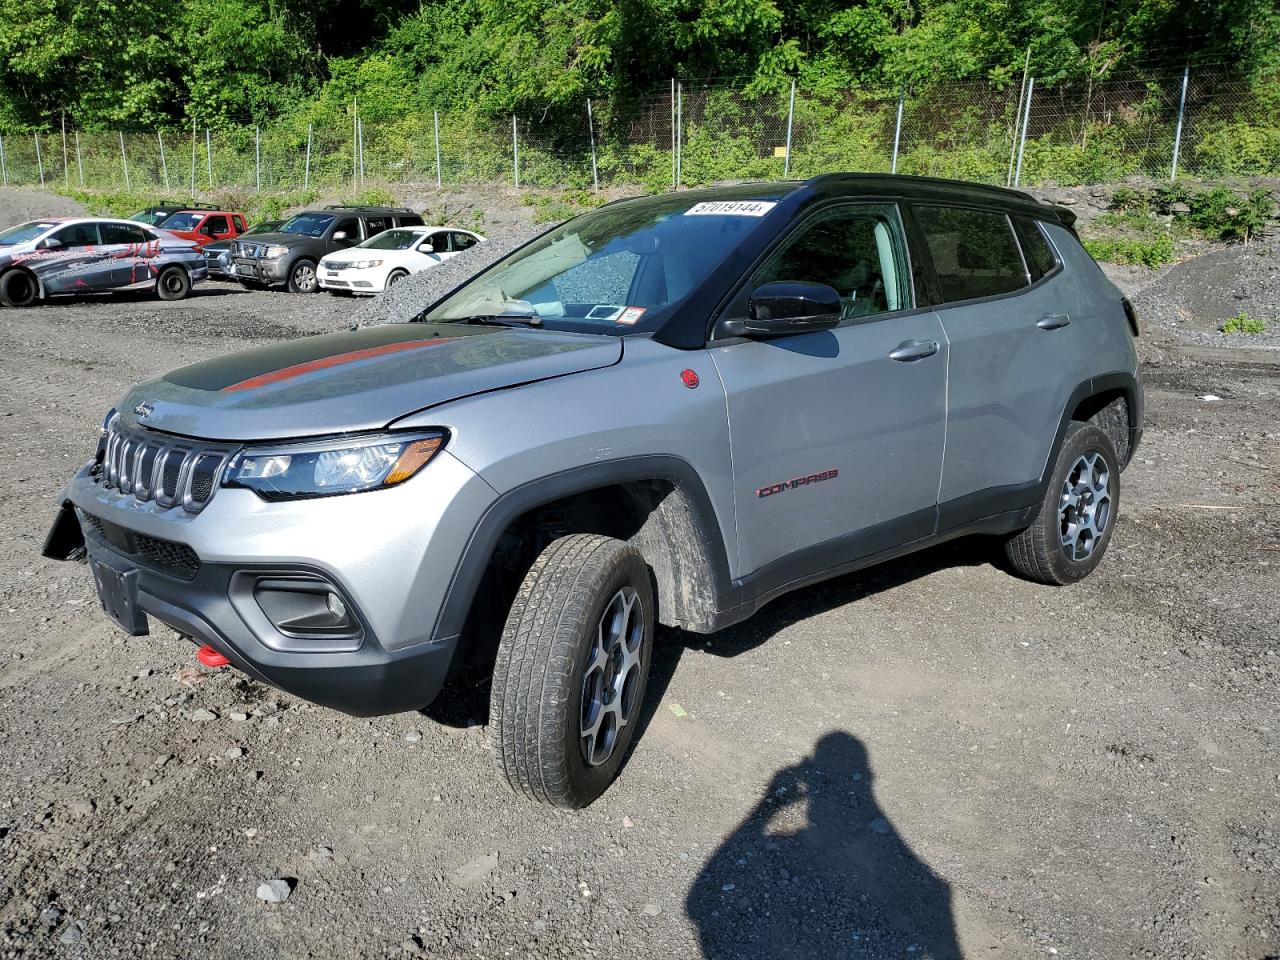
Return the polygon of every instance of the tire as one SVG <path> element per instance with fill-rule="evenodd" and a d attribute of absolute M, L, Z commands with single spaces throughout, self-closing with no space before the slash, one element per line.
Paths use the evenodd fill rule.
<path fill-rule="evenodd" d="M 634 740 L 651 662 L 655 606 L 649 570 L 637 549 L 622 541 L 594 534 L 575 534 L 555 540 L 539 555 L 523 581 L 508 616 L 498 651 L 491 694 L 491 723 L 501 768 L 513 791 L 539 802 L 561 808 L 584 808 L 602 794 L 619 773 Z M 603 647 L 597 643 L 597 626 L 623 624 L 621 629 L 608 631 Z M 593 727 L 596 733 L 583 737 L 584 727 Z"/>
<path fill-rule="evenodd" d="M 1118 516 L 1120 497 L 1120 460 L 1106 432 L 1093 423 L 1071 422 L 1067 429 L 1036 519 L 1029 527 L 1010 538 L 1005 545 L 1007 559 L 1017 573 L 1030 580 L 1051 585 L 1066 585 L 1083 579 L 1099 564 L 1110 542 Z"/>
<path fill-rule="evenodd" d="M 409 276 L 408 272 L 404 270 L 394 270 L 388 276 L 385 289 L 389 290 L 397 283 Z"/>
<path fill-rule="evenodd" d="M 0 277 L 0 302 L 7 306 L 14 307 L 25 307 L 33 305 L 37 300 L 39 293 L 38 283 L 32 275 L 21 269 L 11 270 Z"/>
<path fill-rule="evenodd" d="M 287 288 L 290 293 L 314 293 L 319 291 L 319 285 L 315 261 L 307 258 L 300 258 L 290 266 L 288 275 Z"/>
<path fill-rule="evenodd" d="M 190 292 L 191 288 L 190 277 L 182 267 L 176 266 L 169 266 L 161 270 L 156 279 L 156 292 L 159 299 L 167 301 L 175 301 L 184 299 Z"/>

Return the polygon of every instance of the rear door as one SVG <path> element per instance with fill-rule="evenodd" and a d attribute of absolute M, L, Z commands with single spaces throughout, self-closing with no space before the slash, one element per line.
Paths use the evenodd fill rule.
<path fill-rule="evenodd" d="M 838 328 L 785 337 L 712 343 L 709 349 L 727 394 L 739 543 L 738 571 L 757 574 L 761 590 L 933 533 L 944 442 L 947 343 L 939 319 L 930 309 L 915 309 L 911 269 L 900 213 L 894 204 L 847 203 L 821 210 L 799 225 L 750 278 L 725 311 L 728 318 L 744 317 L 750 291 L 765 282 L 779 280 L 819 282 L 834 287 L 842 296 L 845 314 Z"/>
<path fill-rule="evenodd" d="M 1032 221 L 1024 236 L 1025 256 L 1011 217 L 1003 211 L 970 207 L 917 204 L 911 207 L 931 262 L 941 304 L 937 309 L 950 345 L 946 452 L 940 489 L 940 530 L 1032 503 L 1068 397 L 1076 382 L 1073 371 L 1081 348 L 1082 325 L 1073 323 L 1061 296 L 1062 270 L 1040 227 Z"/>

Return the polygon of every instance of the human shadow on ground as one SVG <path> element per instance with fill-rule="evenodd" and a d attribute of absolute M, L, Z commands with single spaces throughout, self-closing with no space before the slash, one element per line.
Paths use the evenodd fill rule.
<path fill-rule="evenodd" d="M 713 960 L 866 960 L 891 957 L 918 960 L 961 960 L 952 911 L 950 886 L 917 857 L 876 802 L 867 750 L 855 736 L 835 731 L 820 738 L 811 756 L 779 772 L 752 811 L 707 861 L 686 898 L 686 912 L 697 928 L 704 956 Z"/>

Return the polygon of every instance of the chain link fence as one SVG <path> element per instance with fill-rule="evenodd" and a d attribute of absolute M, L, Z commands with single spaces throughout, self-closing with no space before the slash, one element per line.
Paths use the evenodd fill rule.
<path fill-rule="evenodd" d="M 1201 69 L 1070 84 L 1041 84 L 1033 77 L 1001 87 L 982 81 L 958 81 L 902 92 L 855 89 L 825 94 L 792 90 L 754 94 L 733 83 L 677 83 L 642 94 L 585 99 L 579 108 L 529 111 L 499 120 L 465 109 L 435 108 L 389 120 L 365 122 L 354 106 L 324 122 L 287 119 L 256 126 L 172 129 L 144 132 L 0 131 L 0 177 L 5 185 L 37 185 L 197 194 L 219 189 L 280 192 L 404 184 L 492 184 L 589 189 L 628 184 L 658 189 L 740 179 L 803 177 L 834 171 L 895 172 L 957 178 L 997 184 L 1096 183 L 1137 175 L 1164 177 L 1280 176 L 1280 79 L 1247 81 L 1224 69 Z"/>

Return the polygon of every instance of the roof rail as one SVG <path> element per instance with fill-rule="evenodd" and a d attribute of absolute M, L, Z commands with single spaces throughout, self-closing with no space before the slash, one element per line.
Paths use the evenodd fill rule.
<path fill-rule="evenodd" d="M 363 210 L 384 212 L 405 213 L 413 213 L 416 212 L 407 207 L 390 207 L 378 205 L 362 204 L 328 204 L 323 209 L 338 210 Z"/>

